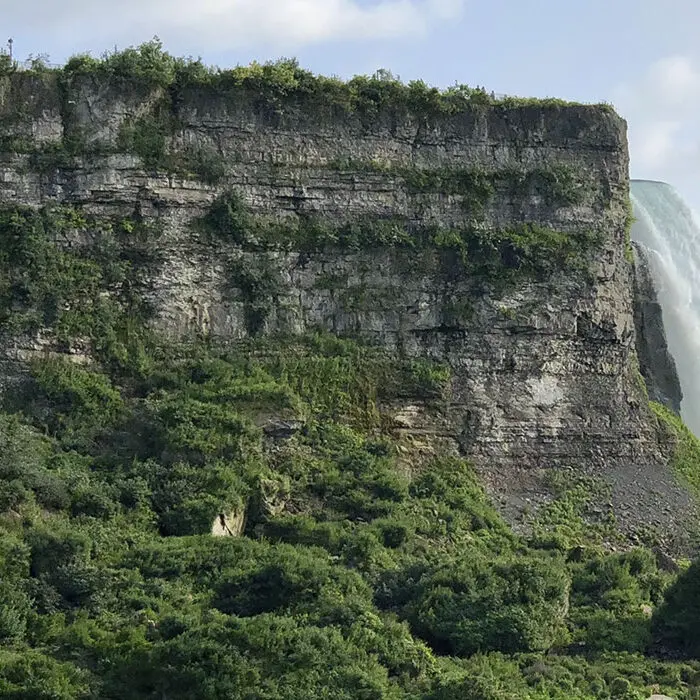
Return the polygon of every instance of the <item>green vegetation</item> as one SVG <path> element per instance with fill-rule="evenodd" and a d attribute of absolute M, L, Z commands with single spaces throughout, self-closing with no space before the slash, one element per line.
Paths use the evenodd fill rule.
<path fill-rule="evenodd" d="M 615 542 L 621 539 L 615 528 L 615 520 L 612 512 L 610 486 L 596 479 L 583 477 L 568 470 L 551 469 L 547 474 L 546 483 L 555 499 L 539 508 L 533 523 L 533 540 L 544 548 L 561 548 L 571 550 L 577 547 L 596 545 L 601 546 L 606 542 Z M 607 504 L 603 509 L 600 504 Z"/>
<path fill-rule="evenodd" d="M 12 60 L 9 55 L 3 52 L 4 53 L 0 53 L 0 77 L 10 75 L 15 72 L 16 66 Z"/>
<path fill-rule="evenodd" d="M 138 217 L 101 221 L 85 216 L 80 208 L 64 207 L 48 207 L 38 211 L 26 207 L 6 206 L 0 209 L 0 328 L 4 333 L 15 334 L 43 332 L 67 349 L 87 344 L 89 350 L 118 365 L 127 359 L 138 362 L 138 345 L 145 341 L 145 333 L 135 331 L 150 314 L 140 292 L 143 270 L 159 264 L 155 245 L 160 232 L 152 225 L 144 223 Z M 56 242 L 63 239 L 78 241 L 78 245 L 66 249 Z"/>
<path fill-rule="evenodd" d="M 690 658 L 700 658 L 700 639 L 697 632 L 700 621 L 700 562 L 696 562 L 684 572 L 667 592 L 663 605 L 657 610 L 654 620 L 654 631 L 657 641 L 666 648 L 670 648 L 680 652 L 684 656 Z"/>
<path fill-rule="evenodd" d="M 223 158 L 212 148 L 186 148 L 176 151 L 171 148 L 170 141 L 179 129 L 179 122 L 167 101 L 159 101 L 154 106 L 151 113 L 138 119 L 126 122 L 122 125 L 117 140 L 117 150 L 134 154 L 140 157 L 146 170 L 162 171 L 183 177 L 194 177 L 209 185 L 216 185 L 226 178 L 226 168 Z"/>
<path fill-rule="evenodd" d="M 407 221 L 400 218 L 356 220 L 344 223 L 334 223 L 325 218 L 310 216 L 291 216 L 281 220 L 270 220 L 254 216 L 236 192 L 228 191 L 219 196 L 212 204 L 209 212 L 202 222 L 206 230 L 215 235 L 249 250 L 290 250 L 313 251 L 331 247 L 357 250 L 373 247 L 413 247 L 429 242 L 430 231 L 412 231 Z"/>
<path fill-rule="evenodd" d="M 459 85 L 443 90 L 431 87 L 419 80 L 405 84 L 386 70 L 378 70 L 373 77 L 358 76 L 346 82 L 337 78 L 318 76 L 299 67 L 297 60 L 285 58 L 262 64 L 256 62 L 226 70 L 205 66 L 200 60 L 174 57 L 163 50 L 162 43 L 156 38 L 137 47 L 105 54 L 100 59 L 84 54 L 72 57 L 58 72 L 70 78 L 93 76 L 113 80 L 132 81 L 147 87 L 161 89 L 209 88 L 227 94 L 242 90 L 255 95 L 272 106 L 287 98 L 310 99 L 325 107 L 372 115 L 386 108 L 407 109 L 428 115 L 453 114 L 472 107 L 493 106 L 517 107 L 528 106 L 563 107 L 577 104 L 557 99 L 542 99 L 493 96 L 483 89 Z M 36 73 L 46 73 L 47 67 L 39 60 L 33 68 Z M 10 60 L 5 60 L 3 68 L 7 73 L 13 69 Z M 598 105 L 603 108 L 613 109 L 608 105 Z"/>
<path fill-rule="evenodd" d="M 476 224 L 468 224 L 461 228 L 445 229 L 434 226 L 419 226 L 399 218 L 356 220 L 348 222 L 332 222 L 326 218 L 307 216 L 291 216 L 276 220 L 254 215 L 236 192 L 227 191 L 218 197 L 201 223 L 204 230 L 218 239 L 233 243 L 245 250 L 259 252 L 255 266 L 245 259 L 230 271 L 231 280 L 243 291 L 246 307 L 250 311 L 249 330 L 259 329 L 270 308 L 257 308 L 255 304 L 269 307 L 278 288 L 270 265 L 266 265 L 262 251 L 291 250 L 311 252 L 329 249 L 357 250 L 383 248 L 405 249 L 418 252 L 424 250 L 450 251 L 455 253 L 464 273 L 488 280 L 497 292 L 524 279 L 543 281 L 562 269 L 584 271 L 591 253 L 600 242 L 600 236 L 594 232 L 583 234 L 567 234 L 533 224 L 518 225 L 506 230 L 488 230 Z"/>
<path fill-rule="evenodd" d="M 667 439 L 675 443 L 671 464 L 672 468 L 695 493 L 700 495 L 700 441 L 695 437 L 678 416 L 660 404 L 651 401 L 650 405 L 666 435 Z"/>
<path fill-rule="evenodd" d="M 328 167 L 341 171 L 375 173 L 387 177 L 398 178 L 404 181 L 407 191 L 412 194 L 437 193 L 444 195 L 462 195 L 465 212 L 479 217 L 497 190 L 503 191 L 514 197 L 541 196 L 548 206 L 569 206 L 581 203 L 585 192 L 573 169 L 561 166 L 549 169 L 536 167 L 530 170 L 501 169 L 490 172 L 472 168 L 458 169 L 434 169 L 410 167 L 375 161 L 344 160 L 328 164 Z"/>

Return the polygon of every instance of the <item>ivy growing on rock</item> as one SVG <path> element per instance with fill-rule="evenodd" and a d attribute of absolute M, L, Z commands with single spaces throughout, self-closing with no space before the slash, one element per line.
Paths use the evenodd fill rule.
<path fill-rule="evenodd" d="M 403 249 L 418 251 L 451 251 L 461 263 L 463 274 L 482 278 L 490 282 L 496 290 L 501 291 L 524 280 L 543 281 L 564 270 L 581 272 L 585 270 L 591 254 L 600 243 L 600 235 L 596 232 L 569 234 L 535 224 L 520 224 L 501 230 L 492 230 L 479 223 L 467 223 L 461 227 L 445 228 L 429 224 L 418 224 L 402 218 L 358 219 L 346 222 L 331 221 L 326 217 L 307 215 L 292 215 L 277 219 L 254 214 L 236 191 L 227 191 L 214 200 L 201 223 L 205 231 L 222 241 L 258 254 L 256 267 L 247 258 L 232 269 L 231 278 L 242 291 L 248 309 L 255 303 L 270 304 L 280 286 L 273 282 L 274 275 L 268 263 L 265 273 L 260 267 L 266 251 L 293 251 L 314 252 L 330 250 Z"/>

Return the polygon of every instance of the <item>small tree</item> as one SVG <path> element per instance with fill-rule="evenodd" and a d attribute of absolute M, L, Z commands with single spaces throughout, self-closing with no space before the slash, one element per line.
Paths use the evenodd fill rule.
<path fill-rule="evenodd" d="M 655 615 L 653 620 L 654 636 L 656 641 L 664 646 L 678 651 L 685 655 L 696 658 L 700 658 L 700 637 L 697 632 L 700 627 L 700 561 L 696 561 L 686 572 L 681 575 L 673 586 L 668 589 L 664 602 Z"/>
<path fill-rule="evenodd" d="M 545 651 L 563 639 L 565 618 L 568 608 L 569 579 L 561 561 L 534 557 L 490 560 L 477 558 L 449 562 L 425 577 L 419 586 L 420 592 L 416 601 L 408 606 L 413 628 L 436 649 L 458 655 L 467 655 L 488 651 L 500 651 L 508 653 Z"/>
<path fill-rule="evenodd" d="M 14 73 L 17 69 L 17 65 L 10 55 L 4 52 L 0 52 L 0 76 L 7 75 Z"/>

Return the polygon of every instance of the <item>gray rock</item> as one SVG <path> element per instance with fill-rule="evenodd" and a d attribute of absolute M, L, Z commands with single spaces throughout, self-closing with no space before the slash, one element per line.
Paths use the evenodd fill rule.
<path fill-rule="evenodd" d="M 302 421 L 288 420 L 269 420 L 263 427 L 263 431 L 266 436 L 275 439 L 288 439 L 292 437 L 302 429 L 304 425 Z"/>
<path fill-rule="evenodd" d="M 663 404 L 680 415 L 680 406 L 683 397 L 675 362 L 669 350 L 664 327 L 662 310 L 658 298 L 650 268 L 647 254 L 643 246 L 633 242 L 635 260 L 634 271 L 634 309 L 636 336 L 636 347 L 642 376 L 643 376 L 651 399 Z"/>
<path fill-rule="evenodd" d="M 245 525 L 246 515 L 244 510 L 227 513 L 220 513 L 215 519 L 212 525 L 211 534 L 216 537 L 238 537 L 242 535 Z"/>

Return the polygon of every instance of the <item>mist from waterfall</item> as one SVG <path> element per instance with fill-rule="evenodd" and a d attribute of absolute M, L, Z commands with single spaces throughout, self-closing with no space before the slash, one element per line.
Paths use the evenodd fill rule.
<path fill-rule="evenodd" d="M 669 349 L 675 360 L 683 394 L 681 414 L 686 424 L 696 435 L 700 437 L 700 226 L 693 213 L 674 189 L 666 183 L 634 179 L 630 185 L 635 222 L 632 228 L 632 239 L 646 248 L 662 311 Z"/>

